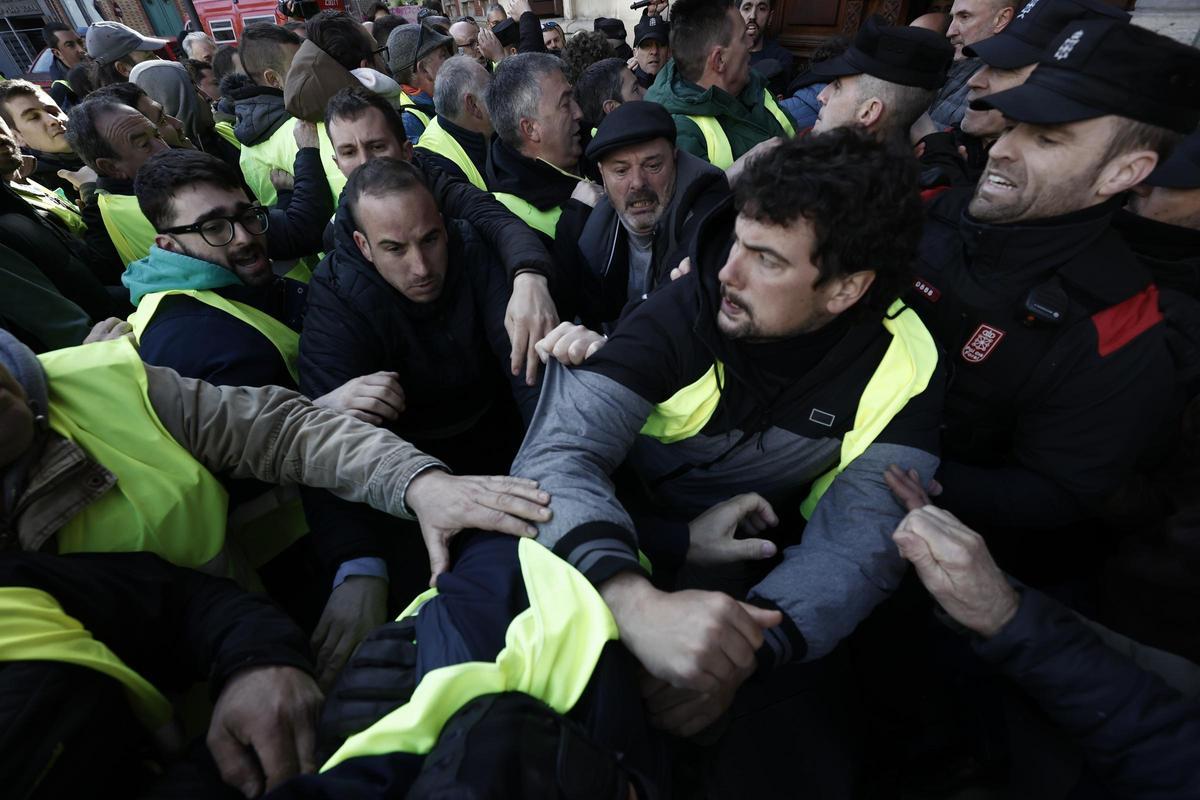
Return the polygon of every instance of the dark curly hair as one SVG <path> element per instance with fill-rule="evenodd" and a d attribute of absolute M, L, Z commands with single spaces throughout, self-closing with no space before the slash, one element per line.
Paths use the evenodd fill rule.
<path fill-rule="evenodd" d="M 867 270 L 875 272 L 874 282 L 857 306 L 858 314 L 879 316 L 911 284 L 913 263 L 921 233 L 923 211 L 919 195 L 917 163 L 910 150 L 897 142 L 879 142 L 857 129 L 847 128 L 787 141 L 750 163 L 734 189 L 738 213 L 758 222 L 778 226 L 790 225 L 802 217 L 812 225 L 814 236 L 812 260 L 819 273 L 817 287 L 836 276 Z"/>
<path fill-rule="evenodd" d="M 201 184 L 205 184 L 232 191 L 242 190 L 241 176 L 236 169 L 215 156 L 197 150 L 173 149 L 164 151 L 152 157 L 139 169 L 134 182 L 134 191 L 141 211 L 157 231 L 168 226 L 175 213 L 174 200 L 182 189 Z"/>
<path fill-rule="evenodd" d="M 616 52 L 603 33 L 599 31 L 580 32 L 568 39 L 561 53 L 561 57 L 566 66 L 567 81 L 573 85 L 577 82 L 587 68 L 593 64 L 606 59 L 616 57 Z"/>

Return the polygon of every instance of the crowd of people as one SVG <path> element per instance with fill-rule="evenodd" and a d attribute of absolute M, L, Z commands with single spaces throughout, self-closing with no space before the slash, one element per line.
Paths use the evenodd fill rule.
<path fill-rule="evenodd" d="M 874 16 L 800 60 L 776 40 L 773 0 L 651 0 L 630 36 L 618 18 L 572 34 L 517 0 L 452 20 L 427 0 L 414 24 L 377 3 L 365 19 L 305 2 L 280 3 L 289 24 L 250 24 L 232 46 L 195 31 L 180 37 L 181 61 L 161 57 L 167 43 L 115 22 L 44 29 L 55 58 L 52 85 L 0 81 L 0 772 L 11 796 L 359 798 L 1200 797 L 1200 50 L 1149 31 L 1101 0 L 960 0 L 901 25 Z"/>

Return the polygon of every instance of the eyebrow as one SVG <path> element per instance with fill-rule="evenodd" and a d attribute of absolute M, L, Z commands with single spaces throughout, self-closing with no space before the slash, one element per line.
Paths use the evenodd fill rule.
<path fill-rule="evenodd" d="M 789 259 L 777 251 L 770 247 L 753 245 L 748 243 L 743 238 L 742 245 L 745 249 L 758 253 L 764 253 L 768 254 L 779 261 L 791 265 Z"/>
<path fill-rule="evenodd" d="M 236 217 L 253 207 L 251 203 L 245 202 L 239 202 L 232 211 L 226 207 L 218 207 L 210 210 L 196 219 L 193 224 L 198 225 L 217 218 Z"/>

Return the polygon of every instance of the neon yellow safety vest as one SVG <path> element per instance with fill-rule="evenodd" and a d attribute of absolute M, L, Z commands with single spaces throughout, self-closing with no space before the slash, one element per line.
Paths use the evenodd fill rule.
<path fill-rule="evenodd" d="M 145 368 L 132 341 L 123 338 L 49 352 L 38 356 L 49 380 L 49 427 L 82 448 L 93 459 L 117 476 L 116 485 L 70 518 L 58 533 L 58 552 L 152 552 L 177 565 L 195 568 L 205 566 L 220 554 L 225 537 L 228 496 L 219 481 L 168 433 L 158 418 L 149 399 Z"/>
<path fill-rule="evenodd" d="M 503 192 L 494 192 L 494 197 L 527 225 L 554 240 L 557 224 L 562 212 L 561 206 L 543 211 L 516 195 Z"/>
<path fill-rule="evenodd" d="M 111 193 L 98 189 L 96 199 L 107 232 L 121 260 L 126 267 L 133 262 L 147 257 L 157 234 L 153 226 L 141 211 L 135 196 Z"/>
<path fill-rule="evenodd" d="M 230 315 L 258 331 L 276 347 L 294 381 L 299 382 L 297 365 L 299 334 L 291 328 L 268 314 L 247 304 L 224 298 L 215 291 L 205 290 L 178 289 L 150 293 L 143 296 L 137 306 L 137 310 L 127 318 L 139 343 L 142 336 L 163 299 L 172 295 L 188 296 Z"/>
<path fill-rule="evenodd" d="M 514 618 L 507 629 L 504 647 L 493 662 L 465 662 L 428 671 L 416 688 L 409 702 L 386 715 L 367 729 L 349 738 L 321 769 L 326 771 L 349 759 L 398 752 L 426 754 L 432 750 L 446 722 L 466 704 L 481 696 L 505 692 L 520 691 L 544 702 L 560 714 L 568 712 L 582 696 L 606 643 L 619 638 L 616 624 L 604 601 L 583 575 L 542 546 L 524 538 L 518 544 L 518 558 L 530 606 Z M 437 593 L 435 589 L 422 594 L 400 617 L 417 611 L 422 603 Z"/>
<path fill-rule="evenodd" d="M 705 139 L 708 162 L 721 169 L 727 169 L 735 162 L 728 137 L 716 117 L 687 115 L 687 118 L 697 125 Z M 795 137 L 795 129 L 788 117 L 768 91 L 764 89 L 764 104 L 782 127 L 787 137 Z"/>
<path fill-rule="evenodd" d="M 309 529 L 300 499 L 295 492 L 278 489 L 239 505 L 232 511 L 228 526 L 228 539 L 236 543 L 237 549 L 250 565 L 257 568 L 272 559 L 307 533 Z M 297 363 L 299 334 L 282 322 L 252 306 L 225 298 L 211 290 L 168 290 L 148 294 L 142 297 L 135 312 L 127 318 L 138 343 L 163 299 L 171 295 L 186 295 L 226 313 L 254 328 L 274 345 L 295 382 L 299 383 Z"/>
<path fill-rule="evenodd" d="M 435 118 L 426 127 L 416 147 L 442 156 L 453 162 L 464 174 L 469 182 L 480 190 L 486 191 L 487 187 L 483 177 L 460 143 L 441 126 L 439 120 Z"/>
<path fill-rule="evenodd" d="M 853 427 L 843 436 L 838 465 L 815 480 L 807 497 L 801 504 L 801 513 L 809 519 L 818 502 L 837 476 L 856 458 L 861 455 L 911 399 L 926 389 L 938 363 L 937 348 L 931 335 L 913 310 L 897 299 L 881 322 L 893 339 L 859 399 Z M 640 432 L 665 443 L 673 443 L 698 434 L 711 418 L 719 403 L 724 380 L 724 366 L 718 361 L 704 376 L 655 407 Z"/>
<path fill-rule="evenodd" d="M 405 112 L 410 113 L 420 121 L 427 130 L 431 123 L 430 117 L 427 112 L 421 110 L 407 93 L 402 90 L 399 98 L 401 114 Z M 421 134 L 423 139 L 424 133 Z"/>
<path fill-rule="evenodd" d="M 128 666 L 104 644 L 93 638 L 80 622 L 66 613 L 56 599 L 42 590 L 26 587 L 1 587 L 0 592 L 0 661 L 56 661 L 86 667 L 114 678 L 121 684 L 139 721 L 152 732 L 172 719 L 172 706 L 160 691 Z"/>
<path fill-rule="evenodd" d="M 253 145 L 243 145 L 239 157 L 239 165 L 248 186 L 263 205 L 272 206 L 277 204 L 277 192 L 270 179 L 271 170 L 279 169 L 292 175 L 297 148 L 294 137 L 295 119 L 290 118 L 266 140 Z M 317 123 L 317 127 L 321 162 L 336 205 L 347 180 L 333 160 L 334 152 L 323 123 Z"/>
<path fill-rule="evenodd" d="M 241 142 L 237 139 L 234 128 L 233 123 L 226 121 L 219 121 L 214 124 L 214 129 L 219 136 L 240 150 L 242 146 Z"/>
<path fill-rule="evenodd" d="M 9 185 L 14 191 L 36 209 L 54 215 L 73 235 L 82 236 L 87 228 L 77 206 L 66 198 L 60 191 L 53 191 L 34 181 L 28 180 L 22 183 L 13 182 Z"/>

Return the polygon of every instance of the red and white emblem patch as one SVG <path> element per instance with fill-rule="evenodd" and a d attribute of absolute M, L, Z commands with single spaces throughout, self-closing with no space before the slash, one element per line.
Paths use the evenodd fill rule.
<path fill-rule="evenodd" d="M 971 336 L 962 349 L 961 354 L 964 360 L 970 363 L 980 363 L 984 361 L 1006 335 L 1004 331 L 986 324 L 981 324 Z"/>

